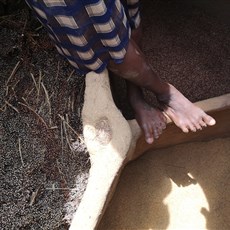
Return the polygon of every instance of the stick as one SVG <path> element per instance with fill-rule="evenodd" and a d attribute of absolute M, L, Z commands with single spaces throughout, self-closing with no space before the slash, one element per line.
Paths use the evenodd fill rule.
<path fill-rule="evenodd" d="M 13 91 L 14 90 L 16 86 L 20 81 L 20 79 L 17 81 L 16 82 L 12 87 Z"/>
<path fill-rule="evenodd" d="M 72 94 L 71 97 L 72 95 L 71 106 L 71 111 L 74 112 L 74 107 L 75 97 L 73 92 Z"/>
<path fill-rule="evenodd" d="M 0 109 L 2 112 L 5 112 L 6 108 L 6 102 Z"/>
<path fill-rule="evenodd" d="M 22 155 L 21 146 L 21 140 L 22 139 L 18 138 L 18 145 L 20 157 L 22 165 L 24 168 L 24 163 Z"/>
<path fill-rule="evenodd" d="M 49 128 L 43 118 L 37 113 L 36 112 L 34 109 L 25 104 L 21 102 L 17 102 L 27 108 L 35 114 L 38 118 L 44 125 L 48 130 Z"/>
<path fill-rule="evenodd" d="M 67 182 L 65 178 L 65 174 L 61 171 L 60 166 L 59 168 L 60 164 L 59 162 L 56 158 L 56 164 L 59 172 L 63 177 L 64 182 L 67 186 Z"/>
<path fill-rule="evenodd" d="M 20 63 L 22 62 L 20 61 L 18 61 L 11 73 L 7 81 L 6 82 L 6 86 L 7 86 L 9 82 L 16 72 Z"/>
<path fill-rule="evenodd" d="M 63 143 L 64 145 L 63 136 L 63 125 L 61 120 L 61 154 L 63 157 L 63 150 L 64 148 Z M 62 160 L 63 160 L 63 159 L 62 158 Z M 63 163 L 63 162 L 62 161 L 62 163 Z"/>
<path fill-rule="evenodd" d="M 39 97 L 40 93 L 40 89 L 42 77 L 42 74 L 40 70 L 39 71 L 38 87 L 38 91 L 37 98 Z"/>
<path fill-rule="evenodd" d="M 48 102 L 49 107 L 51 107 L 51 105 L 49 95 L 47 90 L 43 83 L 41 83 L 43 89 L 45 93 L 47 104 Z"/>
<path fill-rule="evenodd" d="M 29 95 L 33 92 L 34 88 L 35 87 L 33 87 L 26 96 L 26 100 L 27 99 Z"/>
<path fill-rule="evenodd" d="M 43 28 L 43 25 L 40 26 L 35 29 L 36 32 Z"/>
<path fill-rule="evenodd" d="M 5 96 L 7 96 L 9 91 L 9 86 L 6 86 Z"/>
<path fill-rule="evenodd" d="M 64 188 L 56 187 L 52 187 L 50 188 L 46 188 L 46 190 L 77 190 L 77 188 Z"/>
<path fill-rule="evenodd" d="M 47 90 L 43 83 L 41 81 L 41 84 L 45 93 L 46 99 L 48 105 L 49 113 L 49 119 L 50 127 L 52 123 L 51 116 L 52 116 L 51 109 L 51 105 L 49 95 Z"/>
<path fill-rule="evenodd" d="M 38 193 L 40 186 L 39 189 L 38 187 L 34 193 L 33 191 L 31 197 L 30 201 L 29 206 L 32 206 L 34 203 Z"/>
<path fill-rule="evenodd" d="M 18 113 L 19 113 L 18 109 L 11 104 L 7 101 L 5 99 L 5 103 L 14 110 Z"/>
<path fill-rule="evenodd" d="M 63 127 L 66 139 L 68 145 L 72 153 L 73 149 L 70 143 L 68 136 L 66 127 L 65 122 L 64 120 L 63 123 Z"/>
<path fill-rule="evenodd" d="M 39 93 L 39 90 L 35 79 L 33 74 L 31 72 L 30 74 L 34 83 L 36 90 L 37 88 L 37 93 Z"/>
<path fill-rule="evenodd" d="M 75 70 L 73 70 L 70 74 L 67 80 L 67 83 L 69 81 L 73 74 L 74 74 Z"/>
<path fill-rule="evenodd" d="M 68 124 L 64 118 L 64 117 L 59 114 L 58 115 L 65 124 L 77 135 L 80 140 L 84 143 L 84 141 L 78 133 Z"/>
<path fill-rule="evenodd" d="M 67 107 L 68 111 L 70 111 L 71 105 L 71 97 L 72 96 L 68 97 Z"/>

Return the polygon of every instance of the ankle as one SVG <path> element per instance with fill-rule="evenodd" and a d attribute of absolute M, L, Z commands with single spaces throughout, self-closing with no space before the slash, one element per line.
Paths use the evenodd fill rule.
<path fill-rule="evenodd" d="M 164 83 L 166 84 L 163 89 L 164 90 L 158 91 L 160 92 L 156 93 L 156 97 L 159 102 L 162 103 L 167 104 L 170 100 L 171 96 L 170 91 L 171 85 L 168 83 Z"/>

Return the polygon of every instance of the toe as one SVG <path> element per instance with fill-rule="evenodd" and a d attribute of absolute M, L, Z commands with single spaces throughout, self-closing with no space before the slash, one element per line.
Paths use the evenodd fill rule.
<path fill-rule="evenodd" d="M 142 127 L 143 131 L 144 131 L 145 139 L 148 144 L 152 144 L 154 140 L 151 127 L 146 124 L 145 123 Z"/>
<path fill-rule="evenodd" d="M 157 139 L 159 138 L 159 133 L 157 129 L 154 129 L 154 133 L 153 131 L 154 135 L 154 138 Z"/>
<path fill-rule="evenodd" d="M 162 130 L 166 129 L 166 123 L 162 122 L 160 125 L 161 129 Z"/>
<path fill-rule="evenodd" d="M 196 132 L 196 126 L 195 128 L 194 124 L 190 124 L 189 127 L 189 128 L 192 132 Z"/>
<path fill-rule="evenodd" d="M 202 120 L 200 120 L 199 123 L 201 127 L 207 127 L 207 124 Z"/>
<path fill-rule="evenodd" d="M 148 139 L 146 136 L 146 141 L 148 144 L 152 144 L 154 140 L 152 137 L 148 137 Z"/>
<path fill-rule="evenodd" d="M 162 120 L 165 122 L 163 123 L 167 123 L 167 119 L 166 115 L 162 112 Z"/>
<path fill-rule="evenodd" d="M 189 131 L 189 130 L 186 125 L 183 125 L 180 127 L 184 133 L 188 133 Z"/>
<path fill-rule="evenodd" d="M 160 126 L 161 123 L 160 122 L 158 127 L 154 122 L 151 122 L 151 130 L 153 131 L 154 139 L 158 139 L 160 135 L 162 132 L 162 130 Z"/>
<path fill-rule="evenodd" d="M 202 130 L 202 127 L 198 121 L 197 123 L 195 123 L 193 124 L 197 131 L 198 130 Z"/>
<path fill-rule="evenodd" d="M 204 121 L 207 125 L 212 126 L 216 124 L 216 123 L 215 119 L 210 116 L 206 114 L 205 115 L 203 118 Z"/>
<path fill-rule="evenodd" d="M 163 128 L 161 127 L 159 128 L 158 129 L 158 134 L 161 135 L 163 130 Z"/>

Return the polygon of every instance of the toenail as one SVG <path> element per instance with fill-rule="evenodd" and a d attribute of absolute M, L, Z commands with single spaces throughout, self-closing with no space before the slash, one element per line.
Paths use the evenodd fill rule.
<path fill-rule="evenodd" d="M 211 124 L 211 126 L 216 124 L 216 122 L 213 118 L 209 123 L 210 126 Z"/>

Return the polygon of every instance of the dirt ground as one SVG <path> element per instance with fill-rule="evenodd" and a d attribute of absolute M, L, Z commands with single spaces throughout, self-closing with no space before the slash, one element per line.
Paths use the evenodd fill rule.
<path fill-rule="evenodd" d="M 2 18 L 0 34 L 1 54 L 0 58 L 1 72 L 0 83 L 1 104 L 0 128 L 1 142 L 1 198 L 1 229 L 66 229 L 66 222 L 77 207 L 86 186 L 90 164 L 87 152 L 82 137 L 82 127 L 80 115 L 83 102 L 84 84 L 84 79 L 77 76 L 71 66 L 61 59 L 49 41 L 45 32 L 35 20 L 31 20 L 28 10 L 18 11 L 13 15 Z"/>
<path fill-rule="evenodd" d="M 82 138 L 82 125 L 80 116 L 83 103 L 84 87 L 84 78 L 77 76 L 71 66 L 57 54 L 44 30 L 37 21 L 33 19 L 27 8 L 5 16 L 0 17 L 0 147 L 1 151 L 0 170 L 1 183 L 0 187 L 1 217 L 2 229 L 66 229 L 72 213 L 78 206 L 86 186 L 90 164 L 88 154 Z M 196 101 L 224 94 L 230 92 L 230 30 L 229 25 L 198 8 L 184 4 L 177 0 L 164 0 L 162 1 L 143 1 L 143 50 L 153 69 L 164 79 L 172 83 L 192 101 Z M 124 114 L 132 115 L 127 104 L 123 102 L 125 91 L 123 81 L 118 81 L 119 93 L 118 103 Z M 151 103 L 155 103 L 154 98 L 149 92 L 145 92 L 146 99 Z"/>

